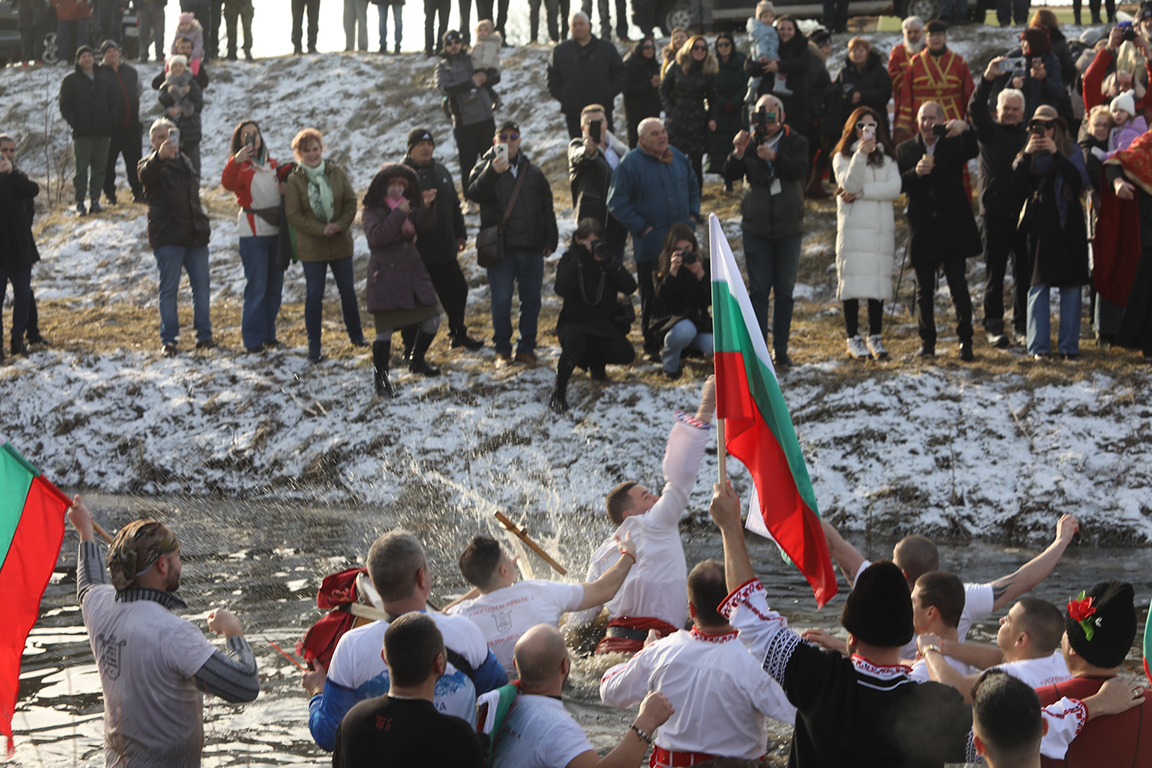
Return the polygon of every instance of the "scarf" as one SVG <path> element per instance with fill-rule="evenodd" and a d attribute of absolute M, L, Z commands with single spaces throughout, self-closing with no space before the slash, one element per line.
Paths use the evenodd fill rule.
<path fill-rule="evenodd" d="M 314 214 L 323 224 L 330 223 L 334 212 L 333 193 L 325 172 L 326 168 L 326 161 L 322 161 L 316 168 L 311 168 L 302 162 L 297 166 L 305 172 L 308 183 L 308 189 L 309 201 Z"/>
<path fill-rule="evenodd" d="M 410 217 L 406 215 L 400 233 L 403 239 L 412 239 L 416 234 L 415 226 Z M 386 195 L 384 198 L 384 204 L 388 207 L 389 211 L 395 211 L 399 204 L 400 200 L 393 200 Z M 414 205 L 413 210 L 417 210 Z M 422 201 L 419 205 L 423 205 Z"/>

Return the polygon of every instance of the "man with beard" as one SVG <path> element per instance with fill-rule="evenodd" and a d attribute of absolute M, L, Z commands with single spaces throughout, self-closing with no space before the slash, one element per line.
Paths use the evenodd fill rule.
<path fill-rule="evenodd" d="M 966 62 L 962 57 L 947 48 L 947 25 L 940 21 L 932 21 L 927 26 L 927 48 L 912 57 L 899 89 L 894 88 L 896 102 L 894 126 L 897 143 L 915 134 L 917 114 L 922 104 L 929 101 L 937 102 L 944 110 L 945 120 L 965 120 L 967 115 L 967 106 L 975 87 Z"/>
<path fill-rule="evenodd" d="M 920 53 L 924 46 L 924 22 L 919 16 L 912 16 L 905 19 L 902 24 L 903 42 L 893 47 L 889 55 L 887 68 L 891 82 L 892 94 L 898 97 L 912 57 Z M 893 138 L 894 145 L 907 138 L 906 134 L 902 136 L 894 133 Z M 894 118 L 899 117 L 899 104 L 897 103 Z"/>
<path fill-rule="evenodd" d="M 78 498 L 67 514 L 80 536 L 77 571 L 77 595 L 99 672 L 105 701 L 105 759 L 107 765 L 140 765 L 199 766 L 203 740 L 203 690 L 232 702 L 253 702 L 260 691 L 256 661 L 235 614 L 221 608 L 208 614 L 208 629 L 227 638 L 227 654 L 207 641 L 197 626 L 173 613 L 188 606 L 176 595 L 181 573 L 180 545 L 173 531 L 155 520 L 136 520 L 123 528 L 110 546 L 106 570 L 99 564 L 100 550 L 95 540 L 92 514 Z"/>

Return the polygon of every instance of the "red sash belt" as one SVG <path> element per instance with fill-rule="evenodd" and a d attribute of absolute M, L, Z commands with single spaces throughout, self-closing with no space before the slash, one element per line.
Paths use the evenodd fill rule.
<path fill-rule="evenodd" d="M 687 752 L 673 752 L 659 746 L 655 746 L 649 762 L 650 768 L 679 768 L 693 766 L 714 759 L 715 756 L 703 753 Z"/>
<path fill-rule="evenodd" d="M 595 654 L 616 653 L 636 653 L 642 650 L 648 630 L 655 629 L 665 636 L 677 632 L 678 628 L 660 619 L 649 617 L 621 617 L 610 620 L 608 627 L 608 635 L 599 642 L 595 650 Z"/>

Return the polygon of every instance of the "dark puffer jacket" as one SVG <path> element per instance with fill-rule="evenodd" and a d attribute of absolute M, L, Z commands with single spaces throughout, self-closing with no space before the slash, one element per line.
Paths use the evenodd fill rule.
<path fill-rule="evenodd" d="M 121 64 L 117 70 L 103 64 L 97 68 L 97 74 L 109 80 L 111 98 L 110 115 L 112 127 L 125 128 L 140 125 L 140 105 L 138 72 L 131 65 Z"/>
<path fill-rule="evenodd" d="M 175 117 L 169 116 L 172 121 L 176 123 L 180 131 L 180 144 L 200 142 L 202 138 L 201 115 L 203 108 L 203 99 L 202 90 L 194 78 L 190 83 L 188 97 L 195 107 L 194 113 L 190 116 L 180 115 Z M 167 109 L 173 106 L 176 102 L 175 98 L 169 93 L 169 87 L 167 83 L 160 87 L 159 102 Z"/>
<path fill-rule="evenodd" d="M 759 158 L 754 144 L 750 143 L 741 159 L 730 153 L 725 165 L 723 175 L 726 180 L 735 181 L 747 177 L 748 188 L 741 203 L 742 229 L 752 235 L 770 240 L 802 234 L 804 210 L 803 183 L 808 174 L 808 142 L 800 132 L 784 126 L 785 134 L 776 146 L 776 160 L 771 163 Z M 772 185 L 778 182 L 781 186 L 780 192 L 773 194 Z"/>
<path fill-rule="evenodd" d="M 638 288 L 635 279 L 619 260 L 596 261 L 584 246 L 573 243 L 562 257 L 556 271 L 555 292 L 565 300 L 557 321 L 557 333 L 567 330 L 574 330 L 591 336 L 606 337 L 625 336 L 612 322 L 618 294 L 630 295 Z"/>
<path fill-rule="evenodd" d="M 428 231 L 437 221 L 437 206 L 425 207 L 416 173 L 404 164 L 386 164 L 373 181 L 374 186 L 396 177 L 403 178 L 407 183 L 406 197 L 411 207 L 407 214 L 398 207 L 393 209 L 382 201 L 375 205 L 366 196 L 362 213 L 362 223 L 370 250 L 366 279 L 366 308 L 371 312 L 414 309 L 416 305 L 435 306 L 439 300 L 415 243 L 420 236 L 416 233 Z M 406 235 L 402 229 L 406 220 L 413 224 L 414 232 Z"/>
<path fill-rule="evenodd" d="M 610 110 L 616 95 L 624 89 L 626 78 L 625 68 L 619 52 L 614 44 L 593 35 L 588 43 L 582 47 L 575 39 L 567 40 L 553 47 L 547 66 L 547 85 L 550 95 L 560 102 L 562 112 L 569 115 L 577 115 L 588 104 L 599 103 Z"/>
<path fill-rule="evenodd" d="M 517 152 L 517 174 L 527 174 L 513 208 L 504 235 L 505 250 L 555 251 L 558 243 L 558 233 L 550 185 L 542 170 L 530 163 L 524 152 Z M 495 147 L 485 153 L 470 175 L 466 197 L 481 204 L 481 227 L 500 226 L 517 180 L 510 169 L 500 174 L 491 167 L 495 156 Z"/>
<path fill-rule="evenodd" d="M 707 151 L 709 132 L 708 124 L 716 107 L 715 74 L 706 74 L 692 66 L 687 73 L 678 63 L 673 63 L 666 72 L 660 87 L 660 94 L 666 116 L 665 122 L 669 137 L 669 143 L 688 155 L 699 155 Z"/>
<path fill-rule="evenodd" d="M 809 50 L 807 38 L 798 31 L 791 40 L 780 45 L 778 69 L 786 75 L 786 84 L 792 95 L 776 94 L 783 104 L 786 124 L 801 132 L 808 131 L 808 86 L 807 82 L 809 69 L 816 65 Z M 775 82 L 775 73 L 764 71 L 764 64 L 750 57 L 745 63 L 745 69 L 751 77 L 762 77 L 758 95 L 772 93 Z"/>
<path fill-rule="evenodd" d="M 888 103 L 892 95 L 891 80 L 884 61 L 876 51 L 870 51 L 862 67 L 858 67 L 851 60 L 847 60 L 832 84 L 827 101 L 827 111 L 821 127 L 824 137 L 838 139 L 842 134 L 846 121 L 854 110 L 862 106 L 871 107 L 879 114 L 886 133 L 891 136 L 888 120 Z M 860 100 L 856 103 L 852 103 L 853 93 L 860 93 Z"/>
<path fill-rule="evenodd" d="M 41 259 L 31 231 L 34 210 L 34 198 L 39 194 L 39 185 L 31 180 L 21 171 L 15 168 L 8 173 L 0 174 L 0 264 L 23 264 L 32 265 Z"/>
<path fill-rule="evenodd" d="M 417 248 L 425 264 L 432 265 L 445 264 L 456 260 L 459 251 L 458 241 L 467 238 L 467 231 L 453 179 L 446 167 L 434 160 L 424 166 L 419 166 L 413 158 L 406 156 L 402 162 L 414 171 L 419 181 L 419 190 L 437 189 L 435 204 L 437 226 L 421 233 L 417 241 Z"/>
<path fill-rule="evenodd" d="M 196 247 L 209 245 L 210 225 L 208 216 L 201 207 L 199 195 L 199 178 L 186 156 L 180 153 L 169 159 L 163 159 L 154 151 L 139 162 L 138 170 L 148 208 L 148 231 L 149 245 L 153 248 L 166 245 Z"/>
<path fill-rule="evenodd" d="M 637 52 L 631 52 L 622 59 L 626 70 L 626 85 L 623 92 L 624 109 L 630 124 L 636 124 L 649 117 L 659 117 L 662 107 L 658 88 L 651 85 L 651 77 L 660 75 L 660 60 L 655 56 L 648 58 Z"/>
<path fill-rule="evenodd" d="M 734 50 L 726 63 L 718 54 L 717 59 L 719 70 L 716 76 L 716 109 L 714 113 L 717 124 L 717 130 L 709 133 L 708 164 L 706 170 L 712 173 L 721 173 L 724 161 L 732 147 L 732 140 L 742 127 L 742 108 L 748 85 L 748 77 L 744 70 L 745 55 Z"/>
<path fill-rule="evenodd" d="M 112 83 L 106 78 L 99 75 L 99 69 L 94 69 L 93 78 L 88 77 L 77 63 L 73 72 L 66 76 L 61 83 L 59 102 L 61 114 L 72 129 L 72 138 L 110 136 L 112 124 Z"/>

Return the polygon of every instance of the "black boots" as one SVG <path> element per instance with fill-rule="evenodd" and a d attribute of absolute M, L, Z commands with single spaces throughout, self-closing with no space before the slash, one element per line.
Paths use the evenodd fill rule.
<path fill-rule="evenodd" d="M 409 365 L 409 371 L 428 377 L 439 376 L 442 372 L 425 361 L 425 356 L 434 338 L 434 334 L 429 334 L 421 330 L 417 330 L 413 343 Z"/>
<path fill-rule="evenodd" d="M 558 363 L 555 387 L 550 399 L 549 408 L 559 415 L 565 413 L 570 409 L 566 399 L 567 386 L 576 364 L 562 355 Z"/>
<path fill-rule="evenodd" d="M 391 344 L 390 339 L 383 341 L 377 340 L 372 345 L 374 376 L 375 394 L 382 397 L 395 398 L 396 393 L 389 377 L 389 363 Z"/>

